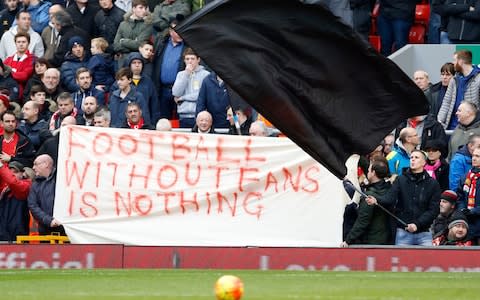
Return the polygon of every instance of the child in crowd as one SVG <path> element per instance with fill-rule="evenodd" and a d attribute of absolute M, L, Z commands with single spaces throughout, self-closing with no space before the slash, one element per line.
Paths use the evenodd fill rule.
<path fill-rule="evenodd" d="M 30 90 L 29 97 L 29 98 L 26 102 L 30 100 L 34 101 L 39 104 L 39 119 L 42 119 L 48 122 L 49 122 L 51 117 L 53 113 L 57 109 L 56 104 L 52 101 L 53 102 L 46 101 L 46 92 L 43 86 L 41 85 L 33 85 Z"/>
<path fill-rule="evenodd" d="M 115 70 L 114 69 L 114 64 L 110 54 L 106 53 L 105 52 L 109 45 L 105 39 L 100 37 L 101 38 L 95 38 L 91 40 L 91 51 L 92 55 L 88 62 L 87 67 L 90 70 L 93 77 L 92 85 L 97 89 L 104 91 L 108 91 L 115 80 L 114 77 Z"/>

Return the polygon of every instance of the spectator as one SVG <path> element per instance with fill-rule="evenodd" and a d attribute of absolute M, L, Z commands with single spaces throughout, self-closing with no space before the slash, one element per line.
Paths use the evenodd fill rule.
<path fill-rule="evenodd" d="M 11 99 L 18 99 L 19 88 L 17 82 L 13 79 L 12 75 L 12 71 L 10 67 L 3 64 L 2 60 L 0 60 L 0 87 L 4 87 L 3 88 L 8 90 L 8 94 Z M 5 92 L 2 93 L 5 94 Z"/>
<path fill-rule="evenodd" d="M 440 30 L 440 44 L 451 44 L 451 42 L 448 37 L 448 28 L 447 30 L 449 14 L 448 11 L 448 7 L 444 4 L 448 1 L 446 0 L 432 0 L 431 3 L 431 7 L 433 14 L 438 14 L 441 18 L 439 32 Z"/>
<path fill-rule="evenodd" d="M 263 121 L 256 121 L 252 123 L 249 129 L 249 135 L 252 136 L 268 137 L 269 135 L 268 129 Z"/>
<path fill-rule="evenodd" d="M 454 74 L 455 74 L 454 67 L 452 63 L 445 63 L 441 68 L 441 81 L 435 84 L 428 89 L 429 90 L 424 93 L 431 104 L 429 114 L 437 118 L 439 110 L 441 106 L 449 83 Z"/>
<path fill-rule="evenodd" d="M 0 138 L 0 159 L 2 163 L 7 164 L 13 161 L 17 161 L 21 163 L 25 166 L 32 166 L 35 151 L 33 146 L 29 139 L 20 131 L 16 129 L 17 125 L 16 115 L 11 111 L 7 111 L 2 114 L 2 119 L 4 131 Z"/>
<path fill-rule="evenodd" d="M 28 33 L 19 32 L 15 36 L 16 53 L 13 55 L 8 57 L 4 62 L 4 64 L 10 66 L 12 71 L 12 76 L 17 83 L 19 87 L 18 99 L 21 104 L 23 101 L 22 97 L 24 88 L 27 83 L 28 79 L 33 75 L 34 63 L 34 56 L 28 51 L 28 46 L 30 42 L 30 37 Z"/>
<path fill-rule="evenodd" d="M 0 37 L 11 28 L 14 22 L 16 16 L 19 11 L 20 7 L 19 2 L 18 0 L 5 0 L 5 5 L 6 7 L 2 10 L 0 12 L 0 23 L 2 27 L 1 29 L 0 27 Z"/>
<path fill-rule="evenodd" d="M 37 0 L 22 0 L 24 10 L 30 13 L 32 25 L 33 30 L 39 34 L 41 34 L 44 28 L 48 26 L 49 18 L 48 12 L 51 6 L 51 2 L 47 1 Z"/>
<path fill-rule="evenodd" d="M 459 148 L 467 143 L 469 136 L 473 134 L 480 134 L 480 117 L 476 105 L 470 102 L 462 101 L 457 110 L 456 115 L 458 120 L 458 124 L 451 136 L 449 144 L 449 154 L 448 158 L 451 159 L 452 157 Z"/>
<path fill-rule="evenodd" d="M 195 126 L 192 128 L 192 132 L 201 133 L 215 133 L 215 130 L 213 126 L 213 122 L 212 115 L 207 111 L 203 111 L 197 114 Z"/>
<path fill-rule="evenodd" d="M 385 157 L 393 150 L 394 146 L 395 138 L 393 134 L 389 134 L 384 138 L 384 142 L 383 153 Z"/>
<path fill-rule="evenodd" d="M 128 103 L 133 102 L 138 102 L 140 107 L 144 111 L 148 111 L 148 107 L 143 95 L 140 92 L 136 91 L 135 87 L 131 85 L 133 75 L 131 70 L 128 68 L 122 68 L 117 72 L 116 77 L 118 88 L 111 93 L 110 94 L 110 98 L 108 103 L 109 109 L 111 113 L 111 127 L 115 127 L 119 128 L 123 126 L 126 122 L 125 113 Z M 146 114 L 144 117 L 146 123 L 150 123 L 150 120 Z"/>
<path fill-rule="evenodd" d="M 147 76 L 152 79 L 153 73 L 153 60 L 155 52 L 154 51 L 154 47 L 151 41 L 145 41 L 140 44 L 140 45 L 138 50 L 143 60 L 143 67 L 142 74 Z"/>
<path fill-rule="evenodd" d="M 64 118 L 68 116 L 72 116 L 76 119 L 80 117 L 76 108 L 74 104 L 72 96 L 67 92 L 62 92 L 58 97 L 57 101 L 58 109 L 52 116 L 49 123 L 49 131 L 53 131 L 60 128 L 61 125 Z"/>
<path fill-rule="evenodd" d="M 425 165 L 425 169 L 429 175 L 439 183 L 441 190 L 447 190 L 449 187 L 449 165 L 443 157 L 442 155 L 442 151 L 445 147 L 443 140 L 428 140 L 423 149 L 427 154 L 427 164 Z"/>
<path fill-rule="evenodd" d="M 349 232 L 345 240 L 340 246 L 347 247 L 352 244 L 375 244 L 380 245 L 388 244 L 391 240 L 390 216 L 384 211 L 378 207 L 368 205 L 364 197 L 362 197 L 357 211 L 358 215 L 352 228 Z M 387 161 L 385 159 L 373 161 L 368 168 L 367 178 L 369 183 L 365 188 L 365 194 L 379 198 L 385 196 L 392 186 L 386 179 L 389 173 Z"/>
<path fill-rule="evenodd" d="M 416 0 L 380 0 L 380 8 L 377 20 L 378 31 L 381 39 L 381 54 L 388 57 L 392 52 L 392 50 L 397 50 L 405 46 L 408 42 L 409 33 L 415 17 Z"/>
<path fill-rule="evenodd" d="M 28 206 L 33 216 L 38 223 L 39 227 L 39 235 L 47 235 L 56 232 L 65 235 L 63 227 L 59 221 L 53 217 L 53 210 L 55 199 L 56 172 L 53 160 L 49 155 L 44 154 L 39 156 L 35 159 L 33 168 L 35 172 L 36 176 L 34 183 L 32 185 L 28 198 Z"/>
<path fill-rule="evenodd" d="M 62 36 L 56 50 L 53 55 L 53 56 L 49 61 L 50 64 L 55 67 L 59 67 L 62 63 L 66 54 L 72 49 L 72 44 L 69 44 L 71 38 L 76 36 L 80 37 L 83 41 L 84 50 L 87 56 L 89 55 L 90 45 L 90 37 L 85 31 L 78 27 L 73 25 L 73 21 L 70 15 L 66 11 L 60 10 L 53 14 L 52 18 L 52 22 L 58 32 Z"/>
<path fill-rule="evenodd" d="M 171 131 L 172 129 L 172 128 L 171 124 L 169 120 L 165 118 L 163 118 L 159 120 L 158 121 L 156 124 L 156 130 L 159 131 Z"/>
<path fill-rule="evenodd" d="M 34 72 L 33 74 L 28 80 L 23 91 L 23 95 L 18 96 L 23 98 L 24 102 L 29 100 L 30 92 L 31 87 L 34 85 L 42 85 L 42 78 L 45 72 L 50 66 L 48 62 L 45 58 L 35 58 L 34 68 Z"/>
<path fill-rule="evenodd" d="M 230 106 L 227 110 L 227 117 L 229 121 L 230 125 L 229 130 L 229 134 L 234 135 L 249 135 L 249 130 L 252 123 L 251 111 L 249 107 L 248 108 L 244 107 L 239 107 L 235 110 L 235 114 Z"/>
<path fill-rule="evenodd" d="M 143 115 L 147 122 L 147 123 L 151 123 L 151 119 L 156 122 L 157 121 L 152 119 L 152 115 L 158 115 L 159 111 L 155 113 L 151 110 L 159 106 L 154 103 L 158 102 L 158 98 L 154 84 L 150 77 L 144 75 L 143 73 L 144 61 L 140 53 L 136 52 L 131 52 L 128 56 L 126 60 L 128 68 L 132 71 L 132 84 L 135 88 L 137 92 L 141 93 L 144 97 L 147 106 L 146 109 L 142 109 Z"/>
<path fill-rule="evenodd" d="M 40 104 L 32 100 L 26 102 L 23 106 L 22 111 L 23 115 L 23 119 L 18 127 L 18 130 L 28 137 L 36 151 L 38 150 L 43 142 L 50 137 L 51 137 L 51 133 L 48 129 L 48 124 L 45 120 L 41 119 L 39 115 L 40 109 Z"/>
<path fill-rule="evenodd" d="M 185 70 L 178 73 L 172 88 L 172 93 L 177 104 L 177 112 L 179 116 L 180 128 L 192 128 L 195 123 L 195 117 L 197 100 L 199 95 L 200 88 L 204 79 L 210 74 L 204 67 L 200 65 L 200 58 L 191 48 L 187 48 L 184 53 Z"/>
<path fill-rule="evenodd" d="M 182 15 L 184 17 L 190 15 L 191 11 L 190 5 L 187 0 L 163 0 L 158 3 L 154 8 L 153 13 L 153 28 L 161 35 L 159 36 L 164 36 L 169 25 L 170 21 L 178 15 Z"/>
<path fill-rule="evenodd" d="M 439 208 L 439 214 L 433 222 L 431 229 L 433 235 L 433 239 L 437 238 L 437 237 L 445 232 L 445 230 L 448 230 L 448 226 L 451 221 L 452 215 L 460 212 L 456 212 L 456 205 L 458 198 L 457 192 L 450 190 L 446 190 L 442 192 L 440 197 Z"/>
<path fill-rule="evenodd" d="M 142 111 L 139 104 L 135 102 L 131 102 L 127 104 L 127 105 L 125 113 L 126 119 L 126 121 L 121 128 L 140 129 L 155 129 L 150 124 L 146 122 L 142 115 Z"/>
<path fill-rule="evenodd" d="M 64 61 L 61 66 L 60 73 L 61 71 L 61 80 L 64 90 L 73 93 L 79 89 L 79 86 L 77 85 L 76 74 L 77 70 L 81 68 L 86 68 L 88 61 L 86 57 L 85 46 L 85 42 L 80 36 L 75 36 L 70 39 L 68 45 L 70 50 L 66 55 Z"/>
<path fill-rule="evenodd" d="M 181 37 L 172 29 L 177 25 L 180 20 L 175 19 L 170 22 L 169 35 L 164 39 L 159 39 L 160 43 L 156 48 L 154 63 L 155 66 L 152 79 L 157 86 L 158 95 L 159 95 L 158 107 L 152 108 L 153 115 L 153 119 L 162 118 L 172 119 L 176 114 L 176 104 L 172 92 L 172 88 L 178 72 L 186 68 L 182 59 L 182 54 L 184 51 L 185 45 Z M 156 112 L 160 112 L 160 116 L 156 116 Z"/>
<path fill-rule="evenodd" d="M 408 168 L 411 163 L 410 154 L 420 143 L 420 140 L 416 130 L 410 127 L 406 127 L 401 130 L 398 138 L 395 145 L 394 150 L 391 151 L 387 157 L 390 173 L 393 174 L 401 175 L 404 168 Z"/>
<path fill-rule="evenodd" d="M 114 40 L 113 47 L 115 53 L 118 60 L 118 67 L 122 66 L 126 55 L 132 52 L 138 51 L 141 42 L 151 39 L 152 33 L 152 18 L 148 9 L 146 0 L 132 0 L 132 10 L 125 15 L 124 20 L 120 24 Z"/>
<path fill-rule="evenodd" d="M 396 132 L 400 132 L 401 128 L 408 127 L 415 129 L 420 140 L 420 149 L 423 149 L 429 140 L 439 140 L 444 142 L 445 148 L 441 150 L 445 157 L 447 154 L 446 144 L 447 138 L 445 131 L 442 126 L 437 120 L 435 116 L 428 114 L 430 115 L 416 116 L 408 119 L 397 128 Z"/>
<path fill-rule="evenodd" d="M 10 56 L 14 55 L 18 50 L 16 46 L 15 37 L 18 33 L 29 34 L 29 43 L 27 46 L 27 48 L 31 54 L 38 57 L 42 57 L 44 54 L 44 47 L 43 42 L 39 34 L 32 29 L 31 24 L 30 14 L 25 11 L 21 11 L 16 15 L 16 21 L 18 23 L 14 26 L 7 32 L 3 35 L 0 41 L 0 58 L 3 60 Z"/>
<path fill-rule="evenodd" d="M 95 32 L 95 24 L 94 20 L 97 12 L 99 11 L 98 2 L 85 0 L 74 0 L 74 3 L 68 6 L 66 10 L 72 18 L 74 25 L 80 28 L 84 31 L 90 36 L 94 36 Z"/>
<path fill-rule="evenodd" d="M 97 99 L 93 96 L 86 96 L 82 101 L 81 109 L 81 114 L 79 118 L 77 118 L 77 124 L 79 125 L 94 126 L 94 115 L 98 108 Z"/>
<path fill-rule="evenodd" d="M 94 126 L 97 127 L 110 127 L 111 115 L 109 110 L 104 108 L 100 109 L 94 114 Z"/>
<path fill-rule="evenodd" d="M 55 111 L 56 109 L 56 105 L 54 102 L 50 102 L 46 101 L 46 93 L 44 87 L 41 85 L 35 85 L 31 88 L 29 100 L 31 100 L 35 102 L 39 105 L 39 118 L 46 121 L 47 125 L 50 120 L 52 114 L 53 114 L 52 110 Z"/>
<path fill-rule="evenodd" d="M 369 43 L 369 37 L 371 26 L 371 14 L 373 10 L 376 0 L 350 0 L 349 2 L 352 13 L 352 19 L 353 27 L 359 35 L 363 38 L 365 42 Z"/>
<path fill-rule="evenodd" d="M 410 166 L 405 173 L 397 177 L 390 191 L 384 196 L 379 198 L 380 204 L 388 206 L 395 206 L 395 214 L 402 220 L 407 223 L 407 227 L 397 221 L 395 245 L 413 245 L 432 246 L 432 234 L 429 229 L 439 212 L 438 201 L 440 197 L 440 188 L 438 182 L 431 178 L 424 169 L 427 158 L 425 154 L 419 150 L 415 150 L 411 152 L 410 162 Z M 377 203 L 377 199 L 370 195 L 367 199 L 367 204 L 372 205 Z"/>
<path fill-rule="evenodd" d="M 199 93 L 196 110 L 197 115 L 200 112 L 205 110 L 212 114 L 214 128 L 229 128 L 229 123 L 226 114 L 227 108 L 230 104 L 230 101 L 226 85 L 220 77 L 213 72 L 203 80 Z"/>
<path fill-rule="evenodd" d="M 453 190 L 457 190 L 462 179 L 472 167 L 472 154 L 474 149 L 480 147 L 480 135 L 476 134 L 473 134 L 469 136 L 467 144 L 461 147 L 453 156 L 452 160 L 450 161 L 449 184 L 449 189 Z"/>
<path fill-rule="evenodd" d="M 56 51 L 60 42 L 61 37 L 59 32 L 54 25 L 52 20 L 54 15 L 59 11 L 64 10 L 63 6 L 58 4 L 54 4 L 49 9 L 49 22 L 47 27 L 45 27 L 41 34 L 41 35 L 45 49 L 44 57 L 47 61 L 53 59 L 55 51 Z"/>
<path fill-rule="evenodd" d="M 472 167 L 464 177 L 463 186 L 460 186 L 457 190 L 459 194 L 458 208 L 468 219 L 468 223 L 470 230 L 470 234 L 476 244 L 480 246 L 480 193 L 476 193 L 480 186 L 480 165 L 480 148 L 476 147 L 472 152 Z"/>
<path fill-rule="evenodd" d="M 29 235 L 29 220 L 30 218 L 27 203 L 28 196 L 32 183 L 30 179 L 24 179 L 23 176 L 24 166 L 20 163 L 16 161 L 13 161 L 8 164 L 8 168 L 4 168 L 2 163 L 0 161 L 0 181 L 6 183 L 6 188 L 0 195 L 0 240 L 3 241 L 15 242 L 17 235 Z"/>
<path fill-rule="evenodd" d="M 123 16 L 125 15 L 126 11 L 113 4 L 114 0 L 100 0 L 99 4 L 101 8 L 96 14 L 94 20 L 95 25 L 94 28 L 96 30 L 94 36 L 101 37 L 105 39 L 108 43 L 108 53 L 113 53 L 113 45 L 116 34 L 120 24 L 123 20 Z M 121 2 L 117 0 L 115 4 Z M 130 10 L 131 6 L 127 9 Z"/>
<path fill-rule="evenodd" d="M 479 102 L 480 80 L 480 69 L 476 66 L 472 65 L 472 52 L 469 50 L 459 50 L 455 52 L 453 62 L 455 71 L 458 72 L 450 82 L 446 92 L 438 114 L 438 120 L 445 129 L 453 130 L 458 124 L 458 120 L 455 114 L 461 101 L 468 101 L 474 103 L 478 108 Z"/>
<path fill-rule="evenodd" d="M 448 16 L 447 31 L 449 40 L 454 44 L 461 44 L 480 43 L 480 15 L 478 11 L 480 10 L 480 4 L 476 1 L 471 0 L 467 1 L 451 0 L 444 4 Z"/>
<path fill-rule="evenodd" d="M 429 76 L 427 72 L 423 70 L 416 70 L 413 75 L 415 84 L 423 91 L 429 103 L 429 114 L 433 114 L 433 113 L 435 109 L 435 104 L 433 101 L 431 89 L 433 85 L 430 81 Z"/>
<path fill-rule="evenodd" d="M 58 161 L 58 152 L 60 132 L 60 128 L 58 128 L 52 132 L 53 136 L 45 141 L 37 152 L 37 157 L 46 154 L 52 158 L 55 169 Z M 65 116 L 62 121 L 60 127 L 63 127 L 70 125 L 76 125 L 76 118 L 72 116 Z"/>
<path fill-rule="evenodd" d="M 76 108 L 79 114 L 82 114 L 82 107 L 84 99 L 89 96 L 92 96 L 96 98 L 96 103 L 103 106 L 105 96 L 103 91 L 94 88 L 92 84 L 92 78 L 91 71 L 86 68 L 82 67 L 77 69 L 75 75 L 78 88 L 72 95 L 74 102 Z M 80 121 L 79 124 L 83 124 Z"/>
<path fill-rule="evenodd" d="M 92 84 L 96 89 L 104 92 L 109 91 L 111 87 L 115 80 L 114 77 L 114 64 L 111 55 L 105 52 L 109 45 L 107 41 L 103 38 L 94 38 L 91 42 L 91 49 L 92 55 L 88 62 L 87 67 L 91 72 L 92 76 Z"/>
<path fill-rule="evenodd" d="M 63 89 L 60 86 L 60 71 L 57 70 L 59 69 L 52 68 L 48 68 L 43 75 L 42 80 L 43 86 L 45 89 L 46 95 L 46 99 L 51 101 L 56 102 L 59 94 L 63 93 Z"/>
<path fill-rule="evenodd" d="M 469 226 L 464 216 L 458 216 L 452 220 L 449 224 L 447 230 L 445 230 L 443 234 L 440 235 L 433 240 L 433 246 L 472 246 L 472 241 L 470 240 L 468 235 L 469 231 Z"/>

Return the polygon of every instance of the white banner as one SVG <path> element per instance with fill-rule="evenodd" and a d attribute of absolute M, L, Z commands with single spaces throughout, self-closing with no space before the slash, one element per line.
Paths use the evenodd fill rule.
<path fill-rule="evenodd" d="M 338 246 L 341 241 L 342 216 L 344 207 L 342 182 L 334 176 L 288 139 L 153 131 L 73 126 L 61 130 L 54 216 L 63 223 L 67 233 L 73 243 L 119 243 L 131 245 L 218 246 L 278 246 L 295 247 Z"/>

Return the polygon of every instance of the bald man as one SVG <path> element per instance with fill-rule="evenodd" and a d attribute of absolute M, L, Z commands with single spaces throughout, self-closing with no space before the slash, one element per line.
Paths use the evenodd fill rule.
<path fill-rule="evenodd" d="M 36 177 L 34 182 L 32 185 L 28 198 L 28 206 L 33 216 L 38 223 L 40 235 L 47 235 L 55 232 L 65 236 L 65 232 L 60 222 L 53 217 L 53 212 L 55 197 L 55 188 L 56 180 L 54 163 L 53 158 L 46 154 L 42 154 L 35 159 L 33 167 Z"/>
<path fill-rule="evenodd" d="M 400 131 L 399 137 L 396 142 L 394 148 L 387 157 L 390 173 L 393 174 L 401 175 L 404 169 L 409 167 L 410 163 L 410 155 L 413 150 L 415 150 L 420 143 L 420 139 L 415 129 L 410 127 L 404 128 Z"/>

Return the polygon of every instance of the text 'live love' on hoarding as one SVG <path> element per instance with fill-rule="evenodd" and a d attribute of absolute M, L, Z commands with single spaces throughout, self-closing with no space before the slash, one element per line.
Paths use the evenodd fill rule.
<path fill-rule="evenodd" d="M 77 243 L 106 243 L 110 242 L 141 245 L 284 246 L 325 246 L 339 244 L 341 237 L 342 185 L 338 180 L 288 139 L 281 139 L 148 131 L 137 131 L 121 129 L 105 129 L 73 126 L 62 130 L 57 177 L 55 216 L 62 221 L 71 240 Z M 327 225 L 336 229 L 320 234 L 317 229 Z"/>

